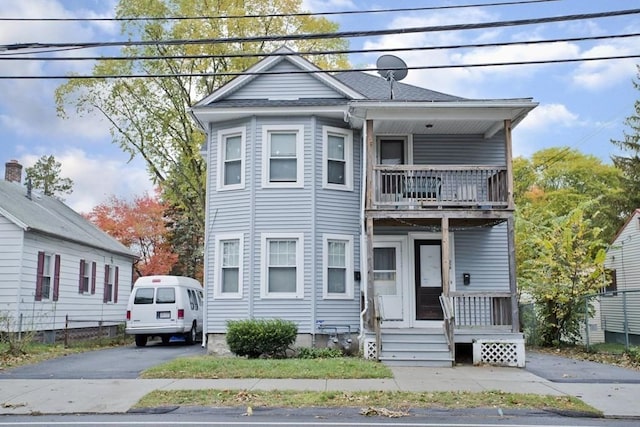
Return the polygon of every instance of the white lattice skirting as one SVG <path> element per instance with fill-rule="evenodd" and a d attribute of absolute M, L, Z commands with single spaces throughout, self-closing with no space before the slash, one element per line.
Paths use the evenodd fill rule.
<path fill-rule="evenodd" d="M 521 367 L 525 367 L 525 348 L 523 339 L 515 339 L 513 340 L 478 340 L 473 342 L 473 361 L 474 365 L 487 364 L 498 366 Z"/>
<path fill-rule="evenodd" d="M 364 341 L 364 346 L 363 350 L 364 358 L 367 359 L 376 359 L 377 357 L 377 351 L 376 340 L 374 339 L 366 338 Z"/>

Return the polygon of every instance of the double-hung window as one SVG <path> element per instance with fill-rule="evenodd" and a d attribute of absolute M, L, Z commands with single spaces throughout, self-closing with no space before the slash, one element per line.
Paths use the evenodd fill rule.
<path fill-rule="evenodd" d="M 111 302 L 118 303 L 118 293 L 119 271 L 119 267 L 114 265 L 105 264 L 104 285 L 103 303 Z"/>
<path fill-rule="evenodd" d="M 352 131 L 335 127 L 323 126 L 323 187 L 327 188 L 343 190 L 353 190 L 353 180 L 352 176 L 353 166 L 353 138 Z"/>
<path fill-rule="evenodd" d="M 227 129 L 218 131 L 218 140 L 219 144 L 218 153 L 218 181 L 217 190 L 223 190 L 240 189 L 244 188 L 245 150 L 245 127 Z"/>
<path fill-rule="evenodd" d="M 353 237 L 349 235 L 324 234 L 323 237 L 323 257 L 324 261 L 323 276 L 323 297 L 326 299 L 352 299 L 354 294 L 353 277 Z"/>
<path fill-rule="evenodd" d="M 35 300 L 38 301 L 47 300 L 58 301 L 59 296 L 61 261 L 61 256 L 57 254 L 53 255 L 48 254 L 43 251 L 39 251 L 37 258 L 36 283 L 35 294 Z"/>
<path fill-rule="evenodd" d="M 218 234 L 215 239 L 215 245 L 217 257 L 217 279 L 214 294 L 215 298 L 242 298 L 243 270 L 242 271 L 243 256 L 243 234 Z"/>
<path fill-rule="evenodd" d="M 272 234 L 265 232 L 262 236 L 262 254 L 263 258 L 262 273 L 262 282 L 261 297 L 266 298 L 302 298 L 304 294 L 303 280 L 304 274 L 304 265 L 303 256 L 304 250 L 303 233 Z"/>
<path fill-rule="evenodd" d="M 79 293 L 83 294 L 85 293 L 89 293 L 91 280 L 92 276 L 92 268 L 93 264 L 87 260 L 81 259 L 79 267 Z"/>
<path fill-rule="evenodd" d="M 304 126 L 263 126 L 263 187 L 304 187 L 304 155 L 303 140 Z"/>

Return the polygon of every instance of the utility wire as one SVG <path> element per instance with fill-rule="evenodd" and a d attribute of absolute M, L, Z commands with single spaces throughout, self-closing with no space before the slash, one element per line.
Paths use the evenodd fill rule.
<path fill-rule="evenodd" d="M 260 36 L 205 39 L 158 40 L 69 43 L 27 43 L 0 45 L 0 51 L 9 50 L 77 47 L 78 48 L 89 48 L 123 46 L 146 46 L 210 44 L 262 42 L 348 38 L 432 32 L 480 29 L 517 26 L 612 17 L 636 14 L 640 13 L 640 8 L 596 13 L 558 16 L 541 18 L 466 24 L 460 24 L 394 29 L 359 31 L 349 31 L 330 33 L 318 33 Z"/>
<path fill-rule="evenodd" d="M 358 71 L 365 72 L 370 72 L 380 70 L 377 68 L 358 68 L 356 69 L 312 70 L 248 72 L 200 72 L 178 73 L 138 74 L 125 75 L 121 74 L 105 75 L 61 75 L 39 76 L 23 76 L 25 75 L 12 76 L 0 75 L 0 80 L 12 79 L 23 80 L 48 79 L 105 79 L 128 78 L 165 78 L 188 77 L 233 77 L 243 75 L 277 75 L 310 74 L 352 72 Z M 546 60 L 522 61 L 487 63 L 435 65 L 421 66 L 408 66 L 406 70 L 446 69 L 488 67 L 526 65 L 581 62 L 605 60 L 614 60 L 640 58 L 640 54 L 635 55 L 627 55 L 600 57 L 577 58 Z"/>
<path fill-rule="evenodd" d="M 399 52 L 418 51 L 445 50 L 471 48 L 500 47 L 567 42 L 575 42 L 623 38 L 638 37 L 640 33 L 609 35 L 535 40 L 528 40 L 509 42 L 478 43 L 468 44 L 426 46 L 395 48 L 325 50 L 321 51 L 298 51 L 297 55 L 308 56 L 365 53 Z M 23 56 L 18 56 L 14 53 L 0 53 L 0 61 L 9 60 L 34 61 L 69 61 L 92 60 L 151 60 L 184 59 L 208 59 L 241 58 L 272 56 L 287 56 L 291 53 L 283 52 L 274 52 L 269 54 L 261 53 L 240 53 L 193 55 L 168 55 L 164 56 L 152 55 L 120 56 L 49 56 L 45 57 Z"/>
<path fill-rule="evenodd" d="M 90 21 L 94 22 L 107 21 L 163 21 L 186 20 L 225 19 L 275 18 L 282 17 L 296 17 L 319 16 L 343 15 L 364 14 L 425 11 L 470 8 L 519 5 L 537 3 L 555 2 L 561 0 L 523 0 L 516 1 L 459 5 L 420 7 L 361 10 L 320 12 L 309 12 L 266 14 L 236 15 L 189 16 L 177 17 L 125 17 L 103 18 L 0 18 L 0 21 L 43 22 L 81 22 Z"/>

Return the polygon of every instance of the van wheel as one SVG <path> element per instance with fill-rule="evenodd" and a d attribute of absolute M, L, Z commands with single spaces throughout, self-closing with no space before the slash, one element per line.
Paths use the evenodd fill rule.
<path fill-rule="evenodd" d="M 147 336 L 145 335 L 135 335 L 135 342 L 137 347 L 142 347 L 146 346 L 147 340 Z"/>
<path fill-rule="evenodd" d="M 196 324 L 194 323 L 189 333 L 185 336 L 185 340 L 187 344 L 191 345 L 194 344 L 197 339 L 197 331 Z"/>
<path fill-rule="evenodd" d="M 161 337 L 162 343 L 166 345 L 170 343 L 171 336 L 163 336 Z"/>

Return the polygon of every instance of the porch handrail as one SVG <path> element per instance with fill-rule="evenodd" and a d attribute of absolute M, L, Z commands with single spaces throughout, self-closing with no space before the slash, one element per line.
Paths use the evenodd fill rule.
<path fill-rule="evenodd" d="M 457 327 L 467 326 L 468 327 L 497 327 L 510 326 L 512 323 L 511 310 L 511 300 L 512 296 L 510 292 L 454 292 L 450 292 Z"/>
<path fill-rule="evenodd" d="M 455 319 L 452 301 L 451 297 L 443 295 L 440 295 L 439 298 L 443 313 L 444 320 L 443 325 L 448 344 L 453 359 L 455 362 L 455 344 L 454 339 L 455 323 Z"/>
<path fill-rule="evenodd" d="M 372 206 L 377 209 L 409 209 L 431 207 L 467 208 L 471 206 L 486 208 L 507 208 L 509 201 L 509 184 L 507 178 L 507 169 L 505 165 L 385 165 L 373 165 L 373 195 Z"/>
<path fill-rule="evenodd" d="M 376 343 L 376 348 L 375 357 L 376 361 L 380 361 L 381 345 L 381 327 L 382 315 L 380 311 L 382 305 L 379 300 L 380 296 L 376 297 L 378 298 L 373 298 L 374 310 L 375 315 L 374 322 L 374 327 Z"/>

